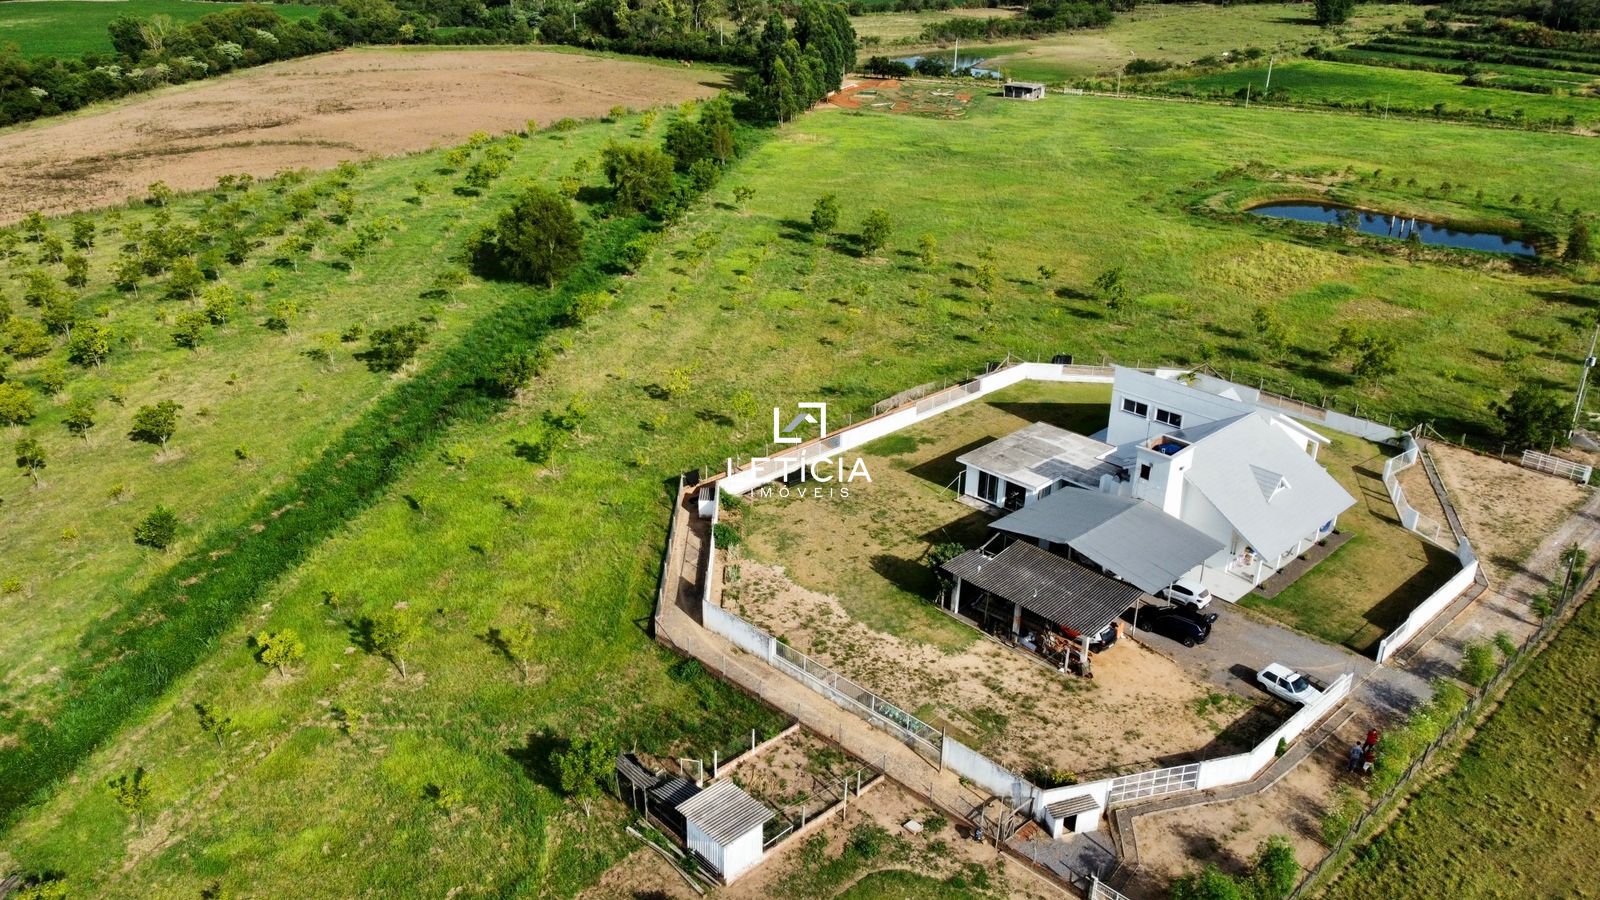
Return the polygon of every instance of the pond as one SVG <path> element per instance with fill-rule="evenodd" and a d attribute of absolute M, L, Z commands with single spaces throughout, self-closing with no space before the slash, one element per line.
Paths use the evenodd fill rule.
<path fill-rule="evenodd" d="M 954 63 L 954 71 L 970 70 L 972 77 L 1000 79 L 1004 77 L 999 71 L 980 67 L 987 60 L 979 57 L 948 56 L 941 54 L 933 57 L 948 66 Z M 892 61 L 903 63 L 913 68 L 923 59 L 924 55 L 914 55 L 896 58 Z"/>
<path fill-rule="evenodd" d="M 1437 223 L 1340 205 L 1299 201 L 1265 203 L 1246 210 L 1253 215 L 1315 223 L 1337 224 L 1344 218 L 1365 234 L 1405 240 L 1415 233 L 1423 244 L 1524 256 L 1537 256 L 1537 249 L 1525 242 L 1499 233 L 1457 230 Z"/>

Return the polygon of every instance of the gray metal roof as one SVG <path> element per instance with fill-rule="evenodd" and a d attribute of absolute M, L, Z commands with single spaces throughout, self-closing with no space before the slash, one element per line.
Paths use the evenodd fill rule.
<path fill-rule="evenodd" d="M 1293 549 L 1297 541 L 1310 535 L 1356 503 L 1354 498 L 1317 462 L 1261 412 L 1253 412 L 1223 423 L 1213 423 L 1195 440 L 1187 430 L 1179 435 L 1192 441 L 1194 464 L 1185 476 L 1251 546 L 1270 560 Z"/>
<path fill-rule="evenodd" d="M 725 846 L 755 828 L 759 828 L 775 816 L 774 812 L 748 794 L 730 779 L 717 780 L 693 797 L 677 806 L 678 812 L 704 832 L 717 843 Z"/>
<path fill-rule="evenodd" d="M 1062 481 L 1086 487 L 1098 488 L 1101 474 L 1115 474 L 1117 468 L 1100 458 L 1116 450 L 1112 445 L 1039 421 L 957 457 L 957 463 L 967 464 L 1033 490 Z"/>
<path fill-rule="evenodd" d="M 686 801 L 696 796 L 701 791 L 693 782 L 681 776 L 673 776 L 663 780 L 648 791 L 651 798 L 660 806 L 672 809 L 676 809 Z"/>
<path fill-rule="evenodd" d="M 1019 605 L 1079 635 L 1096 635 L 1139 600 L 1144 593 L 1133 585 L 1109 578 L 1071 561 L 1023 542 L 1015 542 L 991 558 L 978 550 L 968 551 L 944 564 L 943 570 L 971 585 Z"/>
<path fill-rule="evenodd" d="M 1061 490 L 993 523 L 994 529 L 1066 546 L 1143 591 L 1153 594 L 1167 587 L 1224 548 L 1220 542 L 1143 500 L 1084 490 Z"/>
<path fill-rule="evenodd" d="M 1045 89 L 1046 85 L 1042 83 L 1021 81 L 1008 81 L 1005 86 L 1010 87 L 1018 87 L 1030 89 L 1041 90 Z"/>
<path fill-rule="evenodd" d="M 649 771 L 631 754 L 622 754 L 617 757 L 616 764 L 617 771 L 621 777 L 637 788 L 648 790 L 656 786 L 659 780 L 655 774 Z"/>
<path fill-rule="evenodd" d="M 1093 797 L 1086 794 L 1068 797 L 1047 805 L 1046 810 L 1049 816 L 1056 819 L 1060 819 L 1070 815 L 1075 815 L 1095 810 L 1100 807 Z"/>

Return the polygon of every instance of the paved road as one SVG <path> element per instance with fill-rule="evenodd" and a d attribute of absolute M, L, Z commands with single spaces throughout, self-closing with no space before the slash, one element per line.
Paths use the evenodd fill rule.
<path fill-rule="evenodd" d="M 1255 684 L 1255 673 L 1271 662 L 1281 662 L 1325 683 L 1347 672 L 1354 673 L 1359 683 L 1349 702 L 1386 722 L 1432 694 L 1425 679 L 1405 671 L 1380 666 L 1373 660 L 1349 650 L 1254 617 L 1228 603 L 1212 603 L 1213 610 L 1219 614 L 1207 643 L 1191 648 L 1149 632 L 1135 632 L 1139 640 L 1209 683 L 1256 701 L 1269 696 Z"/>

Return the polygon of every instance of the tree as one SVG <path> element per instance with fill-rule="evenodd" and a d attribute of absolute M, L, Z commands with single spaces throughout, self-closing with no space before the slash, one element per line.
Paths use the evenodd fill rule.
<path fill-rule="evenodd" d="M 427 341 L 427 329 L 419 322 L 413 321 L 394 326 L 374 330 L 369 339 L 370 346 L 363 356 L 371 371 L 396 371 L 410 361 Z"/>
<path fill-rule="evenodd" d="M 137 768 L 131 773 L 122 775 L 107 782 L 107 786 L 118 806 L 126 813 L 135 817 L 136 827 L 142 830 L 142 815 L 152 793 L 146 770 L 142 766 Z"/>
<path fill-rule="evenodd" d="M 1274 359 L 1281 358 L 1291 342 L 1291 331 L 1278 314 L 1275 308 L 1270 306 L 1258 306 L 1252 314 L 1252 323 L 1255 329 L 1257 341 L 1267 351 L 1269 356 Z"/>
<path fill-rule="evenodd" d="M 13 382 L 2 382 L 0 386 L 0 426 L 25 424 L 37 414 L 35 402 L 31 393 L 21 385 Z"/>
<path fill-rule="evenodd" d="M 33 481 L 35 487 L 38 487 L 38 472 L 46 467 L 46 457 L 42 446 L 37 439 L 30 437 L 25 437 L 18 440 L 15 445 L 15 461 L 18 468 Z"/>
<path fill-rule="evenodd" d="M 521 679 L 525 684 L 529 675 L 529 664 L 536 651 L 537 634 L 528 623 L 519 621 L 503 628 L 492 628 L 489 633 L 490 640 L 518 669 L 521 675 Z"/>
<path fill-rule="evenodd" d="M 1595 254 L 1587 221 L 1581 216 L 1574 216 L 1563 258 L 1570 262 L 1581 263 L 1591 262 L 1595 260 Z"/>
<path fill-rule="evenodd" d="M 70 296 L 61 295 L 52 298 L 41 312 L 40 322 L 51 334 L 64 334 L 70 336 L 72 330 L 77 323 L 77 308 Z"/>
<path fill-rule="evenodd" d="M 838 201 L 836 195 L 829 193 L 821 196 L 815 201 L 810 218 L 812 232 L 819 235 L 827 235 L 835 228 L 838 222 L 840 213 Z"/>
<path fill-rule="evenodd" d="M 1568 437 L 1569 413 L 1566 402 L 1555 392 L 1530 382 L 1525 382 L 1517 387 L 1506 400 L 1496 404 L 1494 411 L 1499 421 L 1504 440 L 1516 448 L 1544 448 L 1553 445 L 1565 446 Z"/>
<path fill-rule="evenodd" d="M 68 286 L 82 288 L 87 285 L 89 265 L 86 257 L 77 253 L 65 255 L 63 263 L 67 273 L 64 280 Z"/>
<path fill-rule="evenodd" d="M 48 333 L 43 325 L 32 319 L 17 315 L 6 322 L 3 331 L 0 331 L 0 349 L 5 350 L 18 359 L 40 356 L 51 350 L 52 343 Z"/>
<path fill-rule="evenodd" d="M 931 233 L 924 233 L 919 236 L 918 243 L 918 257 L 921 264 L 926 268 L 931 268 L 938 262 L 936 237 Z"/>
<path fill-rule="evenodd" d="M 1127 299 L 1127 289 L 1122 267 L 1112 267 L 1099 274 L 1094 280 L 1092 284 L 1095 291 L 1101 298 L 1109 310 L 1115 312 L 1121 309 Z"/>
<path fill-rule="evenodd" d="M 286 628 L 280 631 L 259 633 L 252 639 L 256 649 L 256 657 L 259 662 L 275 670 L 281 675 L 285 675 L 287 668 L 304 658 L 305 646 L 294 630 Z"/>
<path fill-rule="evenodd" d="M 89 432 L 95 425 L 95 411 L 93 402 L 86 398 L 78 398 L 68 403 L 63 419 L 63 423 L 70 433 L 87 441 Z"/>
<path fill-rule="evenodd" d="M 559 195 L 542 187 L 533 186 L 524 192 L 499 216 L 494 224 L 483 229 L 469 243 L 468 252 L 478 272 L 488 275 L 501 275 L 528 283 L 543 283 L 551 287 L 581 259 L 583 232 L 569 202 Z"/>
<path fill-rule="evenodd" d="M 1282 900 L 1293 892 L 1300 878 L 1301 868 L 1295 856 L 1293 847 L 1285 835 L 1270 835 L 1259 847 L 1251 863 L 1250 879 L 1255 900 Z"/>
<path fill-rule="evenodd" d="M 210 320 L 204 311 L 192 310 L 180 314 L 175 318 L 174 329 L 171 334 L 173 342 L 179 347 L 191 349 L 197 348 L 200 344 L 206 328 Z"/>
<path fill-rule="evenodd" d="M 408 677 L 404 657 L 407 647 L 421 635 L 421 621 L 407 610 L 388 610 L 367 621 L 366 628 L 372 649 L 393 663 L 403 678 Z"/>
<path fill-rule="evenodd" d="M 158 445 L 163 451 L 176 429 L 178 412 L 183 406 L 167 399 L 152 405 L 141 406 L 135 413 L 133 420 L 133 426 L 128 435 L 131 440 Z"/>
<path fill-rule="evenodd" d="M 193 258 L 189 256 L 179 256 L 173 262 L 167 288 L 167 298 L 177 300 L 190 300 L 197 296 L 205 282 L 205 277 Z"/>
<path fill-rule="evenodd" d="M 602 152 L 603 169 L 613 192 L 613 200 L 619 210 L 625 212 L 657 213 L 670 196 L 674 186 L 674 159 L 659 149 L 647 143 L 613 143 L 605 147 Z"/>
<path fill-rule="evenodd" d="M 75 329 L 67 344 L 68 359 L 75 364 L 86 367 L 90 366 L 99 367 L 109 355 L 113 335 L 109 326 L 95 322 L 88 322 Z"/>
<path fill-rule="evenodd" d="M 157 505 L 154 510 L 135 526 L 133 532 L 134 541 L 137 545 L 146 546 L 159 550 L 165 550 L 174 542 L 179 522 L 174 511 L 162 505 Z"/>
<path fill-rule="evenodd" d="M 196 703 L 194 707 L 202 733 L 212 736 L 220 749 L 223 745 L 224 740 L 233 729 L 234 721 L 231 716 L 220 712 L 213 706 L 202 703 Z"/>
<path fill-rule="evenodd" d="M 1398 371 L 1399 344 L 1395 338 L 1369 327 L 1356 324 L 1348 324 L 1342 327 L 1332 349 L 1335 355 L 1348 354 L 1352 356 L 1352 374 L 1358 381 L 1369 382 L 1391 375 Z"/>
<path fill-rule="evenodd" d="M 1173 882 L 1168 893 L 1171 900 L 1249 900 L 1244 889 L 1234 877 L 1222 872 L 1215 864 L 1208 864 L 1201 873 L 1182 876 Z"/>
<path fill-rule="evenodd" d="M 600 796 L 604 782 L 615 766 L 616 750 L 615 744 L 608 738 L 602 736 L 581 738 L 571 744 L 569 748 L 552 754 L 552 762 L 558 773 L 562 791 L 582 802 L 586 816 L 591 815 L 590 802 Z"/>
<path fill-rule="evenodd" d="M 1355 4 L 1355 0 L 1313 0 L 1314 10 L 1314 18 L 1319 25 L 1326 27 L 1345 24 L 1348 20 Z"/>
<path fill-rule="evenodd" d="M 92 220 L 80 217 L 72 220 L 70 225 L 72 245 L 79 249 L 88 249 L 94 246 L 96 227 Z"/>
<path fill-rule="evenodd" d="M 873 256 L 887 245 L 892 232 L 892 221 L 887 211 L 882 208 L 874 208 L 864 217 L 859 237 L 861 250 L 868 256 Z"/>

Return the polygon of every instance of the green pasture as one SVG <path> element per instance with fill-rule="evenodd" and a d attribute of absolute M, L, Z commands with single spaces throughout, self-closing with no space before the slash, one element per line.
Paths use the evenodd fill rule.
<path fill-rule="evenodd" d="M 993 45 L 973 45 L 970 50 L 1015 79 L 1055 82 L 1115 71 L 1135 58 L 1162 60 L 1182 65 L 1207 56 L 1223 57 L 1227 53 L 1255 48 L 1267 53 L 1298 53 L 1315 41 L 1357 40 L 1415 13 L 1415 8 L 1402 4 L 1370 4 L 1360 6 L 1350 22 L 1336 33 L 1317 27 L 1306 4 L 1268 4 L 1218 6 L 1210 4 L 1146 4 L 1121 14 L 1105 29 L 1088 29 Z M 892 23 L 900 16 L 932 16 L 928 13 L 860 17 L 856 20 L 861 34 L 875 34 L 879 18 Z M 885 42 L 903 33 L 916 34 L 899 24 L 884 27 Z"/>
<path fill-rule="evenodd" d="M 1600 98 L 1547 95 L 1464 85 L 1457 75 L 1315 60 L 1296 60 L 1277 64 L 1273 68 L 1271 86 L 1274 102 L 1396 112 L 1431 115 L 1441 103 L 1446 114 L 1494 118 L 1505 122 L 1532 121 L 1562 122 L 1571 116 L 1578 126 L 1589 128 L 1600 122 Z M 1259 93 L 1266 84 L 1267 66 L 1254 66 L 1209 74 L 1184 77 L 1160 83 L 1160 89 L 1169 92 L 1232 95 L 1249 87 Z"/>
<path fill-rule="evenodd" d="M 1399 900 L 1421 900 L 1439 896 L 1566 895 L 1596 881 L 1600 840 L 1591 812 L 1600 804 L 1600 783 L 1594 777 L 1599 702 L 1594 691 L 1593 674 L 1600 666 L 1600 607 L 1591 600 L 1511 687 L 1504 701 L 1475 733 L 1452 769 L 1425 784 L 1376 838 L 1356 852 L 1339 879 L 1321 895 L 1334 900 L 1382 895 Z"/>
<path fill-rule="evenodd" d="M 141 18 L 164 14 L 177 24 L 189 22 L 209 14 L 239 7 L 244 4 L 195 0 L 8 0 L 0 3 L 0 45 L 16 44 L 24 57 L 70 57 L 113 50 L 107 28 L 113 20 L 124 15 Z M 319 7 L 300 4 L 270 4 L 270 8 L 288 20 L 316 16 Z"/>
<path fill-rule="evenodd" d="M 330 895 L 572 895 L 633 846 L 612 803 L 587 816 L 555 788 L 547 754 L 563 739 L 604 730 L 682 756 L 730 750 L 776 718 L 653 646 L 646 633 L 666 526 L 668 485 L 683 471 L 766 450 L 771 407 L 822 398 L 838 422 L 911 385 L 965 376 L 1008 354 L 1212 365 L 1406 423 L 1431 418 L 1446 432 L 1489 427 L 1491 405 L 1524 377 L 1563 387 L 1576 376 L 1596 296 L 1561 269 L 1521 271 L 1468 257 L 1392 255 L 1189 211 L 1216 191 L 1239 189 L 1220 175 L 1246 165 L 1417 207 L 1507 216 L 1511 198 L 1600 209 L 1600 187 L 1565 177 L 1593 157 L 1586 138 L 1281 111 L 1052 95 L 1040 104 L 979 100 L 963 121 L 832 110 L 810 113 L 759 142 L 629 277 L 605 264 L 638 222 L 597 217 L 598 190 L 581 191 L 591 262 L 552 293 L 468 279 L 437 294 L 433 286 L 474 225 L 492 215 L 522 178 L 599 185 L 598 166 L 577 170 L 607 139 L 635 134 L 635 120 L 510 141 L 515 167 L 482 197 L 459 196 L 438 152 L 371 164 L 353 183 L 365 217 L 393 212 L 402 226 L 346 273 L 315 253 L 296 270 L 262 253 L 229 278 L 262 299 L 197 352 L 169 349 L 162 320 L 183 304 L 111 292 L 102 270 L 118 238 L 105 237 L 82 305 L 129 329 L 103 372 L 73 370 L 65 395 L 123 396 L 83 447 L 62 429 L 60 400 L 6 438 L 37 434 L 53 457 L 37 491 L 17 472 L 0 491 L 0 553 L 23 586 L 0 600 L 9 629 L 0 638 L 8 725 L 27 726 L 27 745 L 0 745 L 0 765 L 43 757 L 48 739 L 83 748 L 62 780 L 43 780 L 0 842 L 0 868 L 64 872 L 77 893 L 98 896 L 192 896 L 206 889 L 288 897 L 313 884 Z M 307 356 L 323 335 L 431 315 L 428 348 L 398 376 L 369 374 L 342 344 L 324 362 Z M 554 356 L 517 402 L 494 407 L 466 390 L 479 356 L 512 341 L 548 346 Z M 1384 328 L 1406 348 L 1393 377 L 1359 384 L 1330 344 L 1348 323 Z M 425 622 L 405 679 L 351 625 L 402 602 Z M 170 396 L 186 405 L 174 448 L 164 459 L 122 437 L 133 406 Z M 184 539 L 164 556 L 132 546 L 128 529 L 156 501 L 180 510 Z M 248 636 L 286 627 L 304 638 L 307 660 L 280 677 L 253 660 Z M 105 782 L 138 766 L 149 769 L 154 790 L 142 831 L 111 801 Z M 528 682 L 489 642 L 489 630 L 519 620 L 538 629 Z M 573 291 L 613 291 L 609 309 L 574 327 L 550 315 Z M 1263 353 L 1250 323 L 1257 305 L 1276 309 L 1293 332 L 1282 354 Z M 540 462 L 525 451 L 555 415 L 577 423 L 567 443 Z M 286 335 L 260 328 L 263 305 L 297 297 L 306 311 Z M 872 207 L 890 211 L 887 248 L 863 254 L 855 233 Z M 216 704 L 237 722 L 222 747 L 199 731 L 194 703 Z M 812 234 L 809 211 L 823 193 L 839 196 L 843 220 L 833 235 Z M 1121 269 L 1127 301 L 1111 310 L 1092 284 L 1107 269 Z M 1434 200 L 1425 189 L 1444 179 L 1484 191 Z M 146 670 L 147 635 L 177 663 Z M 113 233 L 147 209 L 93 217 Z M 34 387 L 44 363 L 25 362 L 8 376 Z M 1386 188 L 1353 177 L 1379 169 Z M 432 190 L 411 204 L 418 178 Z"/>

